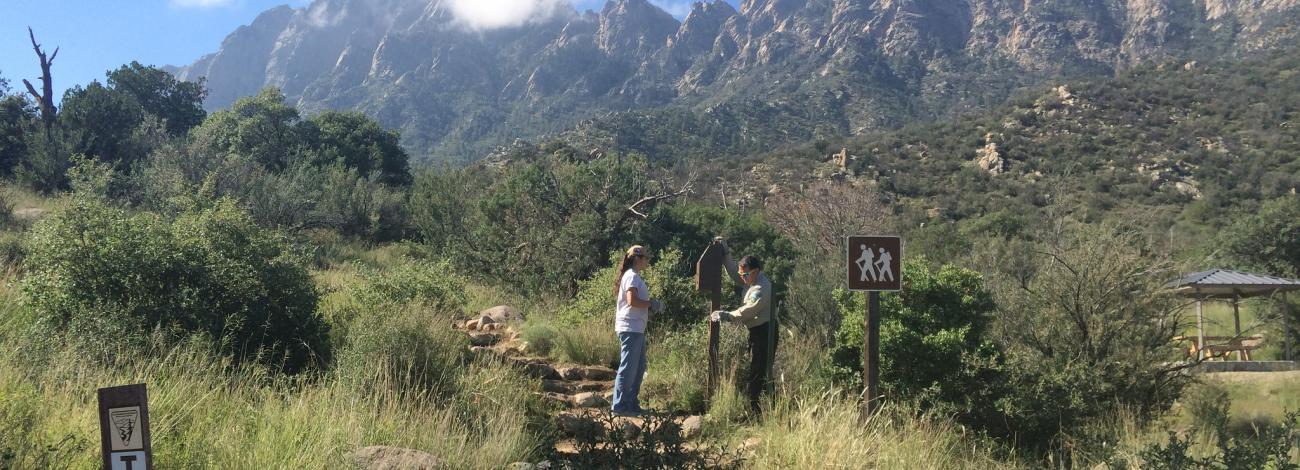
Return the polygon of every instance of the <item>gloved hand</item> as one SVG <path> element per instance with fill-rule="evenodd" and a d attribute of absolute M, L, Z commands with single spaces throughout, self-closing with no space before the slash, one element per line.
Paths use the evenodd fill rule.
<path fill-rule="evenodd" d="M 658 299 L 652 299 L 650 302 L 649 312 L 653 314 L 658 314 L 664 311 L 665 307 L 662 301 Z"/>
<path fill-rule="evenodd" d="M 713 311 L 710 316 L 710 320 L 717 322 L 726 321 L 730 321 L 731 317 L 730 312 L 723 310 Z"/>

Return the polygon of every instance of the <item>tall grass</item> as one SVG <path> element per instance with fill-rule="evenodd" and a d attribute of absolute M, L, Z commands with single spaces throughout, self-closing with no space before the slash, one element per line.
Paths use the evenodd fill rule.
<path fill-rule="evenodd" d="M 523 340 L 527 342 L 529 353 L 548 357 L 558 362 L 611 367 L 618 365 L 620 355 L 620 344 L 612 323 L 596 320 L 587 321 L 576 327 L 562 328 L 553 325 L 546 319 L 533 318 L 527 321 L 521 333 Z"/>
<path fill-rule="evenodd" d="M 427 303 L 360 306 L 352 299 L 335 299 L 339 306 L 358 309 L 345 317 L 352 323 L 340 340 L 339 366 L 292 376 L 272 372 L 265 366 L 236 364 L 216 354 L 210 340 L 198 338 L 181 344 L 154 344 L 150 350 L 129 349 L 111 355 L 113 362 L 79 356 L 77 348 L 59 343 L 30 326 L 9 287 L 0 289 L 0 391 L 0 468 L 95 468 L 100 466 L 96 388 L 142 382 L 148 385 L 153 446 L 157 468 L 348 468 L 353 465 L 348 454 L 364 446 L 385 445 L 424 450 L 458 468 L 501 468 L 515 461 L 537 460 L 550 446 L 544 435 L 542 405 L 532 394 L 537 384 L 502 364 L 467 360 L 464 337 L 451 333 L 442 319 L 455 314 L 427 310 Z"/>
<path fill-rule="evenodd" d="M 313 379 L 274 377 L 253 368 L 230 368 L 226 362 L 212 359 L 206 350 L 181 347 L 162 357 L 143 360 L 128 368 L 106 369 L 62 357 L 49 362 L 50 368 L 25 374 L 7 373 L 0 377 L 0 421 L 7 426 L 0 447 L 16 456 L 13 468 L 39 468 L 47 458 L 74 468 L 90 468 L 99 465 L 98 422 L 94 391 L 99 387 L 142 382 L 148 384 L 153 445 L 159 468 L 219 467 L 224 468 L 344 468 L 349 464 L 346 453 L 367 445 L 386 445 L 421 449 L 464 468 L 499 468 L 514 461 L 530 459 L 539 452 L 540 441 L 526 426 L 528 420 L 519 382 L 504 390 L 471 394 L 448 405 L 426 397 L 405 398 L 391 388 L 358 389 L 332 377 Z M 478 366 L 462 376 L 467 386 L 510 382 L 509 374 L 488 366 Z M 12 349 L 0 353 L 0 366 L 9 371 L 24 369 Z M 466 409 L 476 410 L 475 416 L 466 420 Z"/>
<path fill-rule="evenodd" d="M 702 322 L 684 330 L 652 331 L 647 348 L 647 373 L 642 386 L 642 394 L 655 408 L 696 413 L 705 412 L 704 396 L 707 377 L 707 324 Z M 739 376 L 747 364 L 745 329 L 726 324 L 720 330 L 719 347 L 719 370 L 726 375 Z"/>
<path fill-rule="evenodd" d="M 753 430 L 758 442 L 752 446 L 746 461 L 747 468 L 763 469 L 810 468 L 916 468 L 927 469 L 1016 468 L 1024 466 L 998 452 L 996 446 L 968 434 L 947 418 L 918 414 L 912 409 L 887 405 L 881 412 L 865 422 L 861 423 L 858 402 L 833 391 L 816 398 L 792 397 L 776 399 L 763 421 Z"/>

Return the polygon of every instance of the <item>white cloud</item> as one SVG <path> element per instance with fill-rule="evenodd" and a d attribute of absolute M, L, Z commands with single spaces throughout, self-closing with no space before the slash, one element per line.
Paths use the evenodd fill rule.
<path fill-rule="evenodd" d="M 652 0 L 651 3 L 659 7 L 675 17 L 680 19 L 686 16 L 691 11 L 693 2 L 690 0 Z"/>
<path fill-rule="evenodd" d="M 457 19 L 474 29 L 491 29 L 518 26 L 530 21 L 541 21 L 572 7 L 567 0 L 448 0 L 449 7 Z"/>
<path fill-rule="evenodd" d="M 207 8 L 222 7 L 231 5 L 239 0 L 170 0 L 170 4 L 177 7 Z"/>

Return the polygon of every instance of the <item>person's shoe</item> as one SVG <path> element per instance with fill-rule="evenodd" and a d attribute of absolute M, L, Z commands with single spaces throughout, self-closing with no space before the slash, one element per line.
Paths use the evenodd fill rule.
<path fill-rule="evenodd" d="M 643 410 L 629 410 L 625 411 L 619 410 L 612 411 L 612 415 L 623 417 L 635 417 L 640 416 L 643 412 Z"/>

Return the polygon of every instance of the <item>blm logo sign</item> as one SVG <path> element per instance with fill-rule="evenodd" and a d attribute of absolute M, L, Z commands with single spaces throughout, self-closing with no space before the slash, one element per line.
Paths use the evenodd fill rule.
<path fill-rule="evenodd" d="M 149 417 L 147 403 L 147 390 L 144 383 L 98 389 L 98 394 L 102 449 L 104 461 L 102 469 L 111 470 L 153 470 L 149 426 Z"/>
<path fill-rule="evenodd" d="M 850 290 L 859 291 L 901 291 L 902 245 L 901 238 L 896 236 L 847 236 L 848 285 Z"/>

